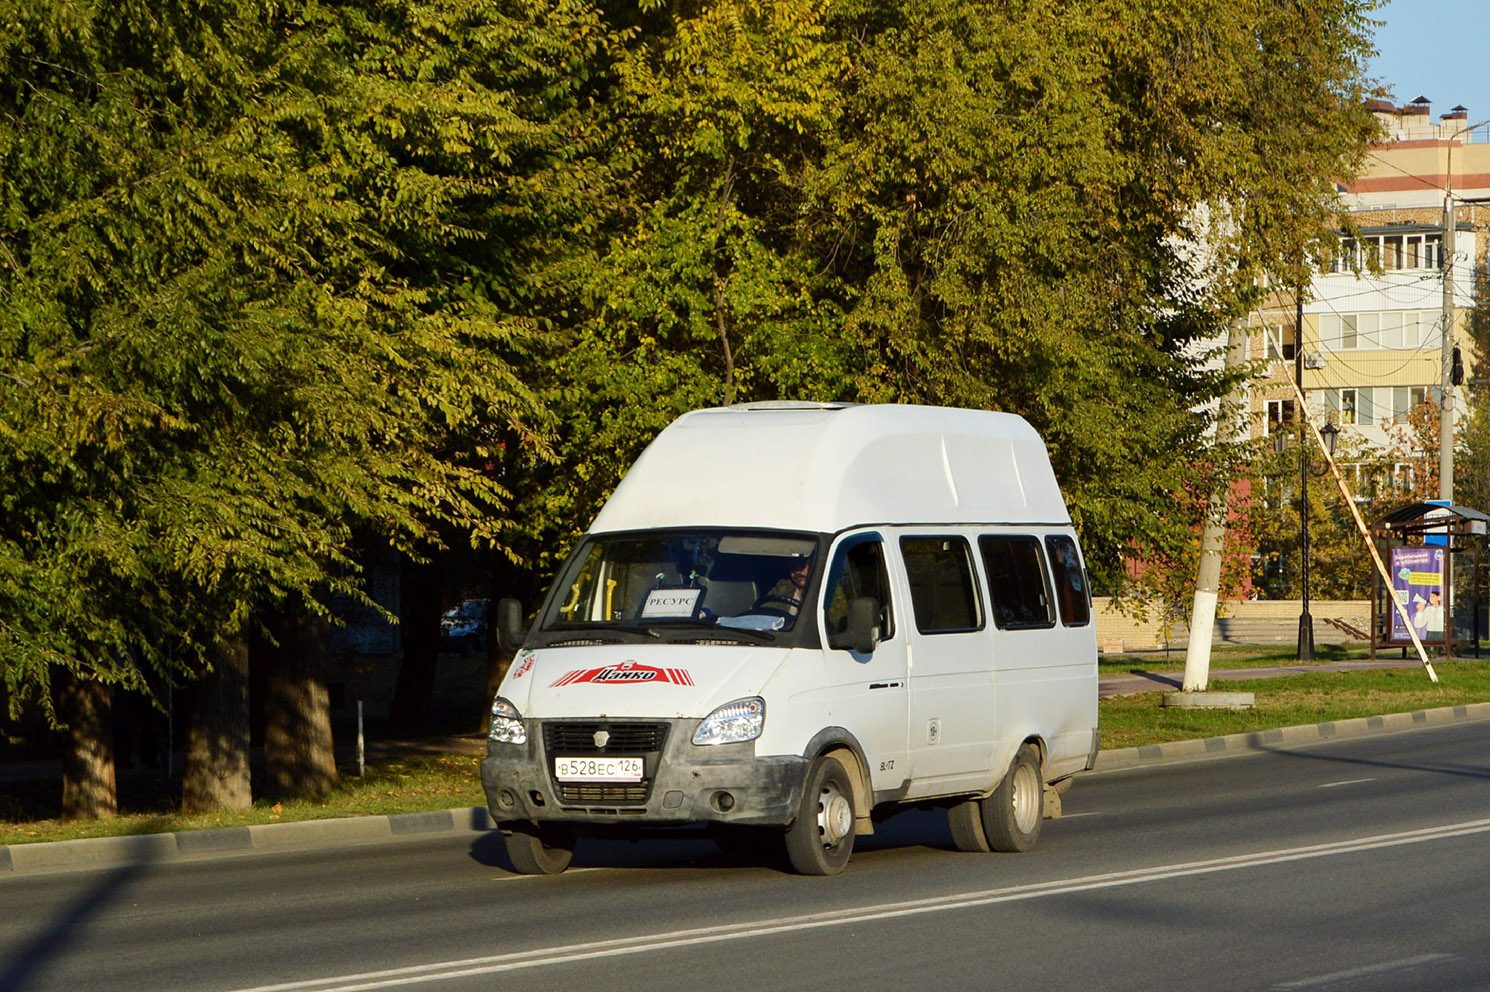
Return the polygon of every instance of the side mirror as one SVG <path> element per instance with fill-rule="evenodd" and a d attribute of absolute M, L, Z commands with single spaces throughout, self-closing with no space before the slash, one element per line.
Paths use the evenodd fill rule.
<path fill-rule="evenodd" d="M 843 637 L 844 645 L 857 653 L 866 654 L 872 653 L 881 639 L 880 624 L 881 606 L 875 597 L 855 597 L 849 604 L 846 630 Z"/>
<path fill-rule="evenodd" d="M 500 600 L 497 606 L 497 629 L 498 643 L 502 651 L 513 654 L 522 646 L 526 633 L 522 628 L 522 606 L 519 600 L 512 598 L 505 598 Z"/>

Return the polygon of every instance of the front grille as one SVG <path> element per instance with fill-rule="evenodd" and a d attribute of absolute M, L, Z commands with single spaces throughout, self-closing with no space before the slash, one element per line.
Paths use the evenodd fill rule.
<path fill-rule="evenodd" d="M 668 725 L 664 723 L 633 723 L 598 721 L 579 722 L 550 722 L 544 724 L 544 738 L 546 750 L 550 755 L 627 754 L 658 752 L 662 750 Z M 594 736 L 601 729 L 610 735 L 604 748 L 596 748 Z"/>
<path fill-rule="evenodd" d="M 598 755 L 643 756 L 647 776 L 640 782 L 554 782 L 560 802 L 568 806 L 640 806 L 648 801 L 668 729 L 668 723 L 592 721 L 544 722 L 543 729 L 544 746 L 549 757 Z M 609 735 L 604 748 L 596 747 L 594 735 L 603 730 Z"/>
<path fill-rule="evenodd" d="M 613 804 L 642 804 L 646 802 L 650 791 L 650 782 L 623 785 L 596 783 L 563 783 L 559 785 L 560 798 L 563 803 L 588 805 L 600 803 Z"/>

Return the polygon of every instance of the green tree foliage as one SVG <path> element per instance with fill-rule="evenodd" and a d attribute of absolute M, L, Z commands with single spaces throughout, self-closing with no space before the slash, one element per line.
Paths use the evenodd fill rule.
<path fill-rule="evenodd" d="M 416 554 L 436 543 L 441 525 L 491 541 L 505 523 L 507 494 L 487 472 L 491 424 L 530 444 L 536 407 L 522 367 L 537 332 L 526 303 L 558 264 L 587 185 L 573 115 L 597 24 L 581 4 L 562 2 L 227 0 L 217 3 L 2 0 L 0 21 L 0 476 L 0 666 L 18 701 L 41 700 L 53 665 L 140 687 L 145 670 L 195 666 L 258 606 L 290 597 L 314 604 L 329 590 L 357 591 L 356 533 Z"/>
<path fill-rule="evenodd" d="M 1289 279 L 1371 131 L 1360 88 L 1368 0 L 1078 0 L 1072 3 L 927 0 L 597 1 L 224 0 L 216 4 L 0 0 L 0 473 L 0 640 L 6 681 L 41 701 L 50 665 L 137 685 L 143 669 L 195 664 L 225 649 L 253 608 L 357 587 L 356 534 L 418 557 L 450 536 L 519 544 L 530 567 L 544 573 L 646 442 L 679 411 L 713 403 L 803 398 L 944 403 L 1020 412 L 1044 434 L 1096 569 L 1117 577 L 1125 554 L 1164 562 L 1188 543 L 1209 478 L 1230 467 L 1208 441 L 1209 406 L 1228 383 L 1203 365 L 1202 343 L 1245 307 L 1258 275 Z"/>
<path fill-rule="evenodd" d="M 696 407 L 767 398 L 834 398 L 844 393 L 844 371 L 858 364 L 845 354 L 837 332 L 843 318 L 838 283 L 820 262 L 797 252 L 804 172 L 823 154 L 822 140 L 838 115 L 844 42 L 828 37 L 821 3 L 788 0 L 781 3 L 722 2 L 699 5 L 606 4 L 612 44 L 597 90 L 595 122 L 608 169 L 607 200 L 594 228 L 593 266 L 575 288 L 570 345 L 552 357 L 545 399 L 559 424 L 556 463 L 515 462 L 532 560 L 540 572 L 551 570 L 554 556 L 586 525 L 640 449 L 677 414 Z"/>
<path fill-rule="evenodd" d="M 536 548 L 557 548 L 583 524 L 641 446 L 676 413 L 701 404 L 791 398 L 939 403 L 1019 412 L 1043 433 L 1094 565 L 1115 584 L 1125 554 L 1163 562 L 1183 554 L 1211 480 L 1234 467 L 1210 442 L 1208 404 L 1226 391 L 1226 377 L 1203 366 L 1202 344 L 1249 305 L 1259 276 L 1296 279 L 1309 241 L 1328 224 L 1336 179 L 1351 172 L 1373 128 L 1359 83 L 1369 29 L 1362 0 L 1303 5 L 1265 0 L 1196 2 L 965 3 L 948 0 L 789 0 L 767 5 L 723 1 L 604 6 L 616 42 L 599 88 L 612 194 L 571 347 L 553 364 L 551 404 L 562 425 L 560 473 L 531 475 L 525 513 Z"/>

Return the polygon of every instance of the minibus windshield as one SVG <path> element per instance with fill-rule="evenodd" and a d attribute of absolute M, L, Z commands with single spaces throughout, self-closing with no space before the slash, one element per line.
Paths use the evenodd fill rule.
<path fill-rule="evenodd" d="M 791 630 L 804 609 L 818 559 L 818 538 L 809 534 L 688 529 L 671 529 L 590 537 L 570 561 L 556 583 L 537 628 L 542 631 L 619 629 L 644 629 L 650 634 L 671 628 L 714 629 L 766 633 Z"/>

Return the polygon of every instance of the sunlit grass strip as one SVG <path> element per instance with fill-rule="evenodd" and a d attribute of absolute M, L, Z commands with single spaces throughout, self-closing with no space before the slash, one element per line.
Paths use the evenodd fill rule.
<path fill-rule="evenodd" d="M 1465 661 L 1441 664 L 1439 684 L 1430 682 L 1420 667 L 1374 671 L 1322 672 L 1267 679 L 1227 680 L 1223 674 L 1210 680 L 1212 690 L 1253 692 L 1257 707 L 1242 711 L 1165 708 L 1160 705 L 1162 691 L 1102 700 L 1099 719 L 1104 750 L 1209 737 L 1490 701 L 1490 662 Z"/>
<path fill-rule="evenodd" d="M 231 827 L 356 816 L 393 814 L 485 805 L 479 778 L 479 759 L 471 754 L 418 755 L 368 766 L 362 779 L 344 773 L 340 785 L 323 800 L 259 800 L 247 811 L 184 816 L 174 811 L 174 798 L 162 796 L 141 801 L 132 808 L 125 802 L 121 814 L 109 820 L 65 822 L 55 818 L 20 821 L 22 803 L 7 801 L 0 808 L 0 845 Z M 27 793 L 36 797 L 39 787 L 60 794 L 60 782 L 27 783 Z"/>

